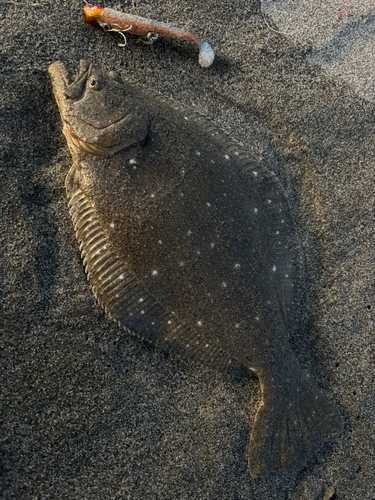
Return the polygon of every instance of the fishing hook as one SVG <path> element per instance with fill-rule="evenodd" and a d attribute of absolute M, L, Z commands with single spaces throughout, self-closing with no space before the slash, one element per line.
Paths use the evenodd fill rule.
<path fill-rule="evenodd" d="M 110 32 L 114 32 L 120 34 L 123 38 L 124 39 L 124 43 L 122 44 L 118 44 L 119 47 L 126 47 L 127 43 L 127 41 L 126 37 L 124 33 L 131 30 L 132 29 L 132 25 L 131 25 L 127 28 L 123 29 L 122 27 L 117 24 L 110 25 L 104 22 L 99 20 L 99 24 L 105 31 Z"/>

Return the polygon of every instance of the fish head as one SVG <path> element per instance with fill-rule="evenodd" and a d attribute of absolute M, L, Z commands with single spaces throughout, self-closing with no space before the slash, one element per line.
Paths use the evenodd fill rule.
<path fill-rule="evenodd" d="M 84 13 L 87 21 L 94 25 L 98 24 L 98 20 L 101 16 L 104 9 L 103 7 L 99 7 L 95 5 L 90 4 L 86 4 L 84 7 Z"/>
<path fill-rule="evenodd" d="M 63 131 L 71 150 L 77 149 L 93 155 L 108 156 L 112 155 L 123 149 L 138 145 L 144 142 L 148 134 L 150 119 L 147 109 L 137 89 L 130 84 L 124 82 L 117 73 L 104 71 L 86 61 L 81 60 L 78 75 L 71 79 L 67 70 L 61 62 L 55 62 L 49 68 L 49 72 L 52 82 L 54 94 L 57 102 L 63 123 Z"/>

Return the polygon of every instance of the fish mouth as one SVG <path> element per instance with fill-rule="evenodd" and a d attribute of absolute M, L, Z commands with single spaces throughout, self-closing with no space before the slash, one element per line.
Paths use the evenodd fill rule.
<path fill-rule="evenodd" d="M 79 124 L 84 124 L 88 126 L 92 129 L 99 132 L 101 136 L 111 135 L 111 132 L 117 127 L 121 127 L 128 120 L 132 118 L 127 112 L 123 117 L 116 121 L 103 127 L 98 126 L 73 114 L 68 114 L 66 118 L 63 119 L 63 132 L 66 138 L 67 142 L 74 146 L 83 152 L 100 156 L 110 156 L 126 148 L 139 144 L 140 140 L 137 138 L 127 138 L 114 144 L 99 144 L 97 140 L 93 142 L 83 138 L 76 132 L 80 129 Z M 75 122 L 73 126 L 72 122 Z"/>
<path fill-rule="evenodd" d="M 101 127 L 81 118 L 81 117 L 78 116 L 74 114 L 69 114 L 68 113 L 66 121 L 64 118 L 64 122 L 67 123 L 73 119 L 78 120 L 76 121 L 81 122 L 96 130 L 101 131 L 105 131 L 111 127 L 117 125 L 122 125 L 130 115 L 127 112 L 126 114 L 117 120 L 114 121 L 108 125 L 103 126 Z"/>
<path fill-rule="evenodd" d="M 68 143 L 83 152 L 98 156 L 111 156 L 120 151 L 124 149 L 132 147 L 138 145 L 142 142 L 138 139 L 134 138 L 127 139 L 115 145 L 111 146 L 100 146 L 100 145 L 87 142 L 81 139 L 69 130 L 69 128 L 66 123 L 64 123 L 63 132 Z"/>

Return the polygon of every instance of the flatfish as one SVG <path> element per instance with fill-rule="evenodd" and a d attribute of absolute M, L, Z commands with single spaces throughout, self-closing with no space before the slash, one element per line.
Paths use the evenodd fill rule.
<path fill-rule="evenodd" d="M 288 341 L 295 328 L 300 285 L 301 258 L 296 248 L 296 236 L 286 198 L 275 176 L 263 165 L 250 159 L 243 149 L 204 117 L 157 93 L 124 81 L 115 72 L 107 72 L 82 60 L 78 74 L 72 79 L 61 61 L 52 64 L 49 69 L 55 95 L 63 122 L 63 130 L 74 161 L 66 179 L 66 187 L 71 215 L 88 277 L 96 297 L 109 316 L 138 337 L 220 370 L 231 372 L 239 367 L 259 378 L 262 400 L 250 433 L 247 456 L 250 475 L 254 477 L 299 470 L 327 440 L 331 439 L 341 428 L 341 420 L 335 406 L 300 367 Z"/>

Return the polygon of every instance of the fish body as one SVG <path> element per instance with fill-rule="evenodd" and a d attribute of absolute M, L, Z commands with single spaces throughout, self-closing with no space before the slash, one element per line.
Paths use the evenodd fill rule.
<path fill-rule="evenodd" d="M 66 185 L 70 209 L 88 277 L 96 297 L 109 316 L 132 333 L 157 345 L 229 373 L 238 367 L 256 375 L 261 384 L 262 400 L 249 438 L 248 461 L 251 477 L 282 471 L 298 471 L 314 453 L 340 430 L 341 420 L 335 406 L 300 367 L 288 341 L 296 326 L 297 303 L 300 296 L 301 257 L 287 201 L 275 176 L 261 164 L 250 160 L 244 150 L 203 117 L 156 93 L 123 81 L 114 72 L 107 73 L 82 60 L 79 73 L 72 82 L 61 62 L 54 63 L 49 69 L 63 124 L 63 128 L 74 162 L 67 176 Z"/>

